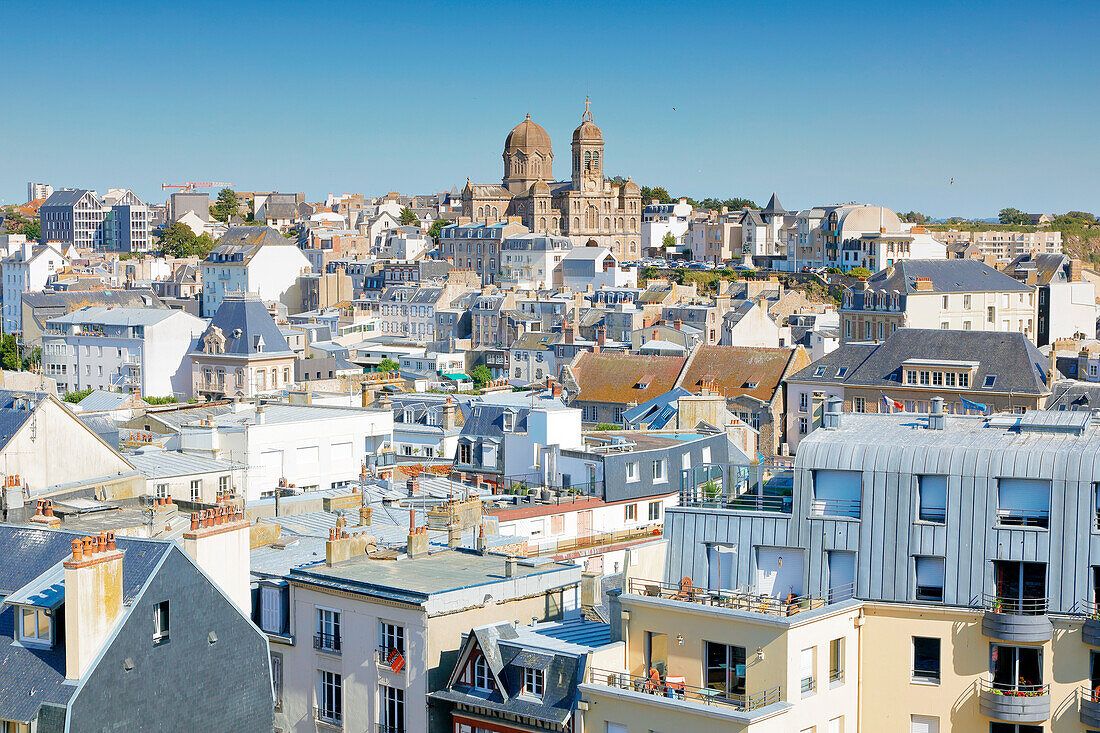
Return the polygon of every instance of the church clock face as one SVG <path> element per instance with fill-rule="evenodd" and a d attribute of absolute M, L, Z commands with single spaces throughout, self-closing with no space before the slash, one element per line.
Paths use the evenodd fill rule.
<path fill-rule="evenodd" d="M 593 191 L 595 188 L 595 181 L 591 180 L 587 180 L 585 184 L 585 189 L 589 191 Z"/>

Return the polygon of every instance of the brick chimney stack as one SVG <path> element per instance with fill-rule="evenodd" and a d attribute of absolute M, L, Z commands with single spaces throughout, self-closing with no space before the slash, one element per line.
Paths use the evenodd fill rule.
<path fill-rule="evenodd" d="M 111 632 L 122 613 L 123 589 L 123 552 L 116 548 L 114 534 L 105 532 L 96 537 L 88 536 L 72 541 L 72 556 L 63 563 L 65 582 L 65 633 L 66 679 L 79 680 L 100 652 L 103 643 Z"/>
<path fill-rule="evenodd" d="M 242 612 L 251 616 L 250 565 L 250 526 L 240 507 L 221 505 L 214 508 L 192 513 L 190 530 L 184 532 L 184 550 Z"/>
<path fill-rule="evenodd" d="M 53 529 L 60 529 L 61 525 L 60 518 L 54 515 L 53 504 L 51 499 L 39 499 L 36 503 L 36 510 L 35 515 L 30 518 L 29 522 Z"/>

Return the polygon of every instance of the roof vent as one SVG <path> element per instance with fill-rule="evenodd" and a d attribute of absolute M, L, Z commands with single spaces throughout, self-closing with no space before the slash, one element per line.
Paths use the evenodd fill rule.
<path fill-rule="evenodd" d="M 928 429 L 941 431 L 945 429 L 946 419 L 943 408 L 944 404 L 944 399 L 938 396 L 931 399 L 931 410 L 928 417 Z"/>

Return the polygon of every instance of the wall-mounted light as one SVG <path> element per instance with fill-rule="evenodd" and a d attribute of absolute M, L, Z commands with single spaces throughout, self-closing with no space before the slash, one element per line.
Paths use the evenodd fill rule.
<path fill-rule="evenodd" d="M 678 646 L 684 646 L 684 638 L 682 634 L 677 634 L 676 638 Z"/>
<path fill-rule="evenodd" d="M 757 661 L 763 661 L 765 658 L 765 653 L 762 648 L 758 648 L 755 653 Z"/>

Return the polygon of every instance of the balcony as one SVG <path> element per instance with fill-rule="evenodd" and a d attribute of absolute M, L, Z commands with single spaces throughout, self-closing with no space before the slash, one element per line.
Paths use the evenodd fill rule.
<path fill-rule="evenodd" d="M 649 677 L 634 675 L 624 672 L 593 668 L 591 672 L 591 683 L 624 690 L 677 700 L 684 700 L 727 709 L 733 712 L 746 712 L 758 709 L 781 701 L 781 689 L 777 686 L 753 695 L 730 695 L 716 689 L 694 687 L 679 681 L 662 680 L 655 669 Z"/>
<path fill-rule="evenodd" d="M 1083 613 L 1085 617 L 1082 632 L 1082 638 L 1085 644 L 1092 646 L 1100 647 L 1100 609 L 1095 603 L 1083 601 L 1075 605 L 1077 606 L 1073 610 L 1078 613 Z"/>
<path fill-rule="evenodd" d="M 786 465 L 774 464 L 750 465 L 720 464 L 705 464 L 681 471 L 680 505 L 687 506 L 723 509 L 738 512 L 761 512 L 791 514 L 793 506 L 793 469 Z"/>
<path fill-rule="evenodd" d="M 1086 687 L 1079 688 L 1079 710 L 1080 722 L 1085 726 L 1093 729 L 1100 728 L 1100 691 L 1095 690 L 1091 690 Z M 1100 684 L 1096 687 L 1100 688 Z"/>
<path fill-rule="evenodd" d="M 767 595 L 722 589 L 714 590 L 694 586 L 685 580 L 678 584 L 670 584 L 659 581 L 632 578 L 629 582 L 629 592 L 641 596 L 671 600 L 733 610 L 783 617 L 790 617 L 802 612 L 821 608 L 853 598 L 855 590 L 853 583 L 830 588 L 825 598 L 806 596 L 793 596 L 782 599 Z"/>
<path fill-rule="evenodd" d="M 1050 685 L 1006 685 L 981 679 L 978 684 L 979 692 L 979 708 L 982 714 L 989 718 L 1010 723 L 1031 724 L 1044 722 L 1050 718 Z"/>
<path fill-rule="evenodd" d="M 319 632 L 313 636 L 313 645 L 314 649 L 326 653 L 339 655 L 341 652 L 341 638 L 339 634 L 335 634 Z"/>
<path fill-rule="evenodd" d="M 997 525 L 1001 527 L 1017 527 L 1037 529 L 1047 529 L 1049 525 L 1049 511 L 1044 509 L 1003 509 L 996 512 Z"/>
<path fill-rule="evenodd" d="M 323 709 L 318 706 L 313 708 L 315 722 L 323 726 L 333 729 L 343 729 L 342 714 L 337 711 Z"/>
<path fill-rule="evenodd" d="M 861 500 L 857 499 L 813 499 L 811 506 L 811 517 L 826 518 L 859 519 L 861 515 Z"/>
<path fill-rule="evenodd" d="M 990 638 L 1013 643 L 1040 643 L 1052 640 L 1053 628 L 1047 614 L 1048 601 L 1044 598 L 1031 599 L 1007 598 L 988 594 L 983 596 L 983 607 L 982 630 L 984 635 Z"/>

